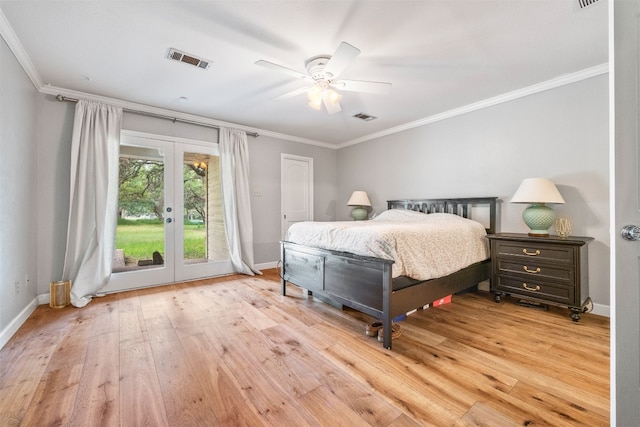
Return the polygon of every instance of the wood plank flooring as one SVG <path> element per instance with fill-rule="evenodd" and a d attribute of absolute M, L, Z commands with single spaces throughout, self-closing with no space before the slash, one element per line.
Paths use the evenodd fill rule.
<path fill-rule="evenodd" d="M 383 349 L 380 343 L 364 334 L 364 327 L 372 318 L 352 310 L 339 310 L 305 295 L 291 284 L 286 298 L 281 296 L 278 274 L 271 269 L 262 276 L 232 276 L 114 294 L 93 301 L 83 309 L 40 306 L 0 352 L 0 426 L 422 426 L 605 426 L 609 424 L 609 319 L 586 313 L 578 324 L 571 321 L 567 309 L 554 308 L 544 311 L 523 307 L 508 299 L 496 305 L 488 293 L 455 295 L 451 304 L 416 312 L 401 323 L 403 334 L 393 342 L 393 351 Z"/>

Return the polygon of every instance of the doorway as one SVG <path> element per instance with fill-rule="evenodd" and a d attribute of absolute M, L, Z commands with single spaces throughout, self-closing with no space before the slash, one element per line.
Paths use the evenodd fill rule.
<path fill-rule="evenodd" d="M 118 224 L 111 280 L 103 291 L 112 292 L 228 274 L 233 272 L 229 256 L 223 218 L 221 189 L 219 178 L 219 154 L 217 145 L 195 141 L 188 141 L 122 132 L 120 152 Z"/>
<path fill-rule="evenodd" d="M 297 222 L 313 220 L 313 158 L 292 155 L 282 153 L 281 158 L 281 238 L 285 239 L 287 231 L 291 225 Z"/>

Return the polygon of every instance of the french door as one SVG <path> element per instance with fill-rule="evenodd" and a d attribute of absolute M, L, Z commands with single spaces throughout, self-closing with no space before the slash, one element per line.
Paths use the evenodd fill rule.
<path fill-rule="evenodd" d="M 228 274 L 233 272 L 229 256 L 223 219 L 221 189 L 219 179 L 219 155 L 217 145 L 123 132 L 120 149 L 118 227 L 111 279 L 103 291 L 111 292 Z"/>

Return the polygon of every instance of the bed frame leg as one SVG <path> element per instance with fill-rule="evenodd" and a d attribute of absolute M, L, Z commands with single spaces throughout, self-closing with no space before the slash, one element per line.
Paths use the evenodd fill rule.
<path fill-rule="evenodd" d="M 382 320 L 383 324 L 383 344 L 384 348 L 391 349 L 392 347 L 392 328 L 391 305 L 392 281 L 392 277 L 391 264 L 385 264 L 383 268 L 383 276 L 382 280 L 383 288 L 383 316 Z"/>
<path fill-rule="evenodd" d="M 383 319 L 383 347 L 387 349 L 391 349 L 392 347 L 392 321 L 390 318 L 387 318 Z"/>
<path fill-rule="evenodd" d="M 280 242 L 280 255 L 281 268 L 280 272 L 281 282 L 281 292 L 282 296 L 286 296 L 286 290 L 285 269 L 285 250 L 283 242 Z"/>

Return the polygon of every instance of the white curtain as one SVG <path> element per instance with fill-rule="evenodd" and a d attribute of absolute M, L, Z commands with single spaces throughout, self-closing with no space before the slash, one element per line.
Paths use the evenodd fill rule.
<path fill-rule="evenodd" d="M 119 150 L 122 115 L 122 109 L 94 102 L 81 100 L 77 102 L 72 136 L 69 215 L 63 280 L 72 280 L 71 303 L 77 307 L 82 307 L 89 303 L 102 287 L 106 285 L 111 275 L 117 221 Z"/>
<path fill-rule="evenodd" d="M 220 157 L 221 181 L 225 227 L 227 236 L 227 240 L 233 268 L 237 272 L 249 275 L 262 274 L 254 265 L 253 246 L 253 228 L 251 212 L 249 178 L 249 158 L 247 137 L 246 132 L 222 127 L 220 131 L 220 139 L 219 143 Z"/>

